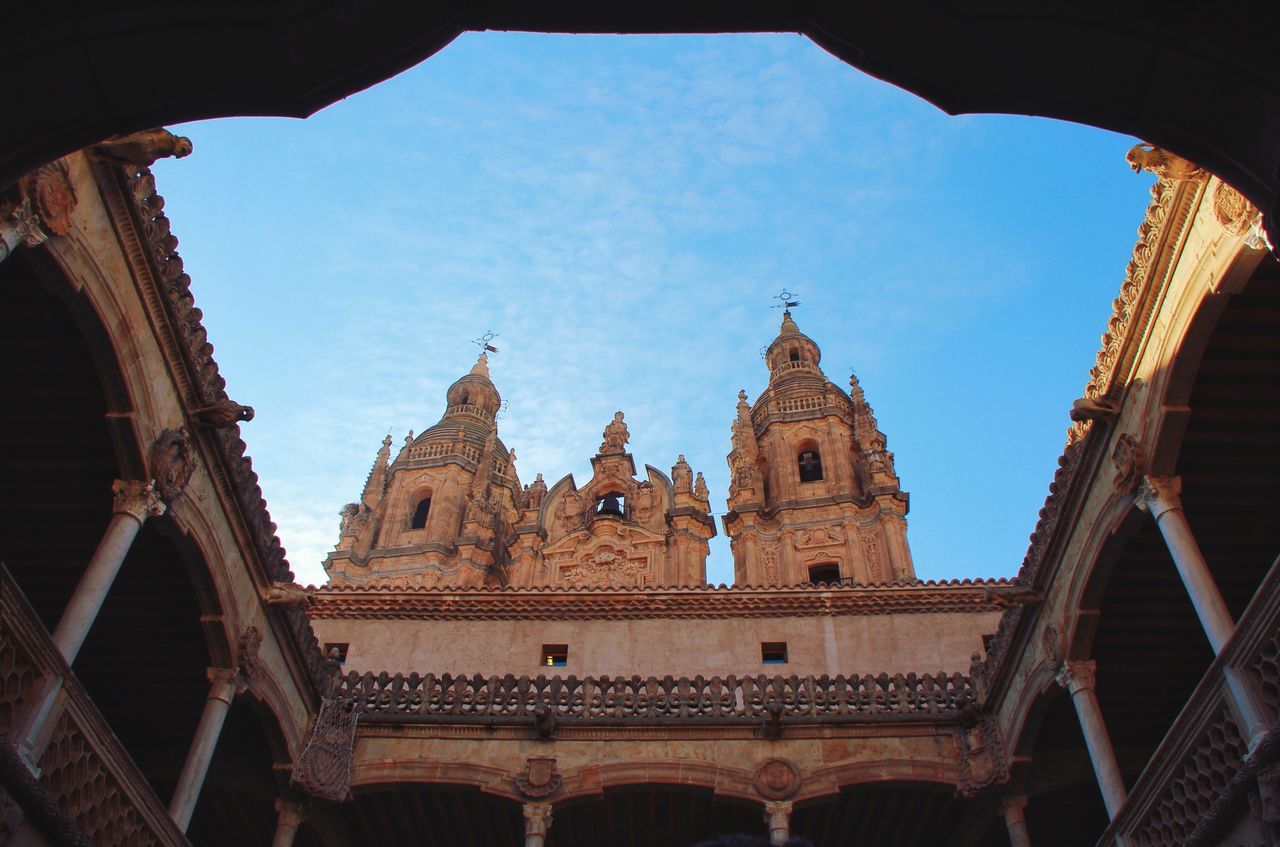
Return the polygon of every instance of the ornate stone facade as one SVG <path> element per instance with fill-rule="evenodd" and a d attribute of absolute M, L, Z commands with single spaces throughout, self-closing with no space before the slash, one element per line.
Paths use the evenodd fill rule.
<path fill-rule="evenodd" d="M 663 587 L 704 585 L 708 541 L 715 533 L 706 486 L 680 455 L 670 475 L 646 465 L 646 479 L 638 479 L 634 458 L 624 450 L 630 436 L 621 410 L 605 428 L 599 453 L 592 458 L 593 477 L 580 488 L 569 474 L 548 489 L 540 473 L 533 484 L 521 487 L 514 464 L 515 455 L 498 440 L 495 415 L 502 401 L 490 378 L 485 353 L 469 373 L 447 390 L 448 407 L 441 421 L 418 436 L 408 438 L 394 461 L 390 457 L 390 435 L 382 444 L 360 500 L 343 508 L 339 543 L 325 564 L 332 586 L 386 586 L 398 588 L 473 587 Z"/>

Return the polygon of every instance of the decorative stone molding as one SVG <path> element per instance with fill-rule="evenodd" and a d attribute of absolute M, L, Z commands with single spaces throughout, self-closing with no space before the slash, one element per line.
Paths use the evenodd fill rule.
<path fill-rule="evenodd" d="M 350 702 L 343 702 L 333 698 L 324 698 L 302 752 L 296 760 L 290 782 L 315 797 L 336 802 L 345 802 L 351 799 L 350 780 L 357 725 L 359 715 Z"/>
<path fill-rule="evenodd" d="M 551 803 L 523 803 L 524 831 L 526 837 L 536 836 L 545 838 L 553 821 L 553 811 Z"/>
<path fill-rule="evenodd" d="M 553 794 L 563 786 L 563 779 L 557 769 L 555 757 L 531 757 L 526 760 L 525 770 L 519 774 L 513 780 L 519 794 L 527 799 L 540 800 Z"/>
<path fill-rule="evenodd" d="M 765 760 L 753 772 L 752 783 L 759 796 L 771 801 L 783 801 L 795 795 L 801 786 L 801 771 L 791 760 L 776 757 Z"/>
<path fill-rule="evenodd" d="M 1181 477 L 1171 476 L 1158 477 L 1145 476 L 1135 499 L 1135 506 L 1148 512 L 1157 520 L 1168 511 L 1180 511 L 1182 507 L 1180 496 L 1181 492 Z"/>
<path fill-rule="evenodd" d="M 1072 660 L 1064 663 L 1055 677 L 1058 684 L 1069 691 L 1073 695 L 1081 691 L 1093 691 L 1096 687 L 1096 662 L 1092 660 Z"/>
<path fill-rule="evenodd" d="M 166 507 L 153 481 L 115 480 L 112 487 L 113 493 L 113 513 L 129 515 L 140 523 L 144 523 L 148 517 L 159 517 L 164 514 Z"/>
<path fill-rule="evenodd" d="M 1116 470 L 1114 481 L 1115 490 L 1122 493 L 1132 493 L 1141 482 L 1145 468 L 1143 451 L 1140 442 L 1128 433 L 1122 433 L 1118 439 L 1111 455 L 1111 461 Z"/>
<path fill-rule="evenodd" d="M 183 429 L 164 429 L 151 447 L 150 456 L 151 468 L 159 494 L 167 503 L 171 503 L 181 495 L 194 473 L 197 460 L 188 433 Z"/>
<path fill-rule="evenodd" d="M 970 799 L 990 786 L 1008 781 L 1009 777 L 1008 758 L 1000 731 L 995 720 L 985 716 L 963 735 L 956 795 Z"/>
<path fill-rule="evenodd" d="M 1003 606 L 985 589 L 1013 584 L 1007 579 L 978 579 L 943 582 L 917 582 L 875 586 L 829 585 L 820 593 L 807 586 L 736 587 L 697 586 L 661 589 L 620 586 L 582 586 L 569 591 L 562 588 L 466 588 L 444 587 L 410 588 L 382 581 L 365 585 L 318 589 L 309 612 L 312 619 L 378 619 L 392 615 L 399 619 L 436 620 L 491 620 L 512 617 L 541 620 L 699 619 L 781 617 L 792 615 L 875 615 L 931 611 L 974 612 L 998 611 Z"/>

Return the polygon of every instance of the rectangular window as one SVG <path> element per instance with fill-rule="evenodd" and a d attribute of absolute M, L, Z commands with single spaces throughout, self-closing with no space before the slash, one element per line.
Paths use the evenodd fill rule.
<path fill-rule="evenodd" d="M 564 644 L 542 644 L 540 664 L 546 667 L 563 667 L 567 665 L 568 653 L 568 646 Z"/>
<path fill-rule="evenodd" d="M 328 658 L 332 656 L 336 650 L 336 658 L 339 664 L 344 664 L 346 660 L 349 647 L 349 643 L 325 643 L 323 649 L 324 656 Z"/>
<path fill-rule="evenodd" d="M 787 642 L 762 642 L 761 647 L 762 663 L 767 664 L 786 664 L 788 660 Z"/>

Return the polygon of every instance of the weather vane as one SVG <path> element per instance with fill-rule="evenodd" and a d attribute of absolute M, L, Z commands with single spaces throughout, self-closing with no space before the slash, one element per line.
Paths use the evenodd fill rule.
<path fill-rule="evenodd" d="M 500 350 L 491 344 L 492 340 L 499 335 L 491 331 L 487 331 L 481 336 L 471 342 L 481 347 L 483 351 L 497 354 Z"/>
<path fill-rule="evenodd" d="M 498 411 L 494 414 L 495 420 L 502 418 L 504 414 L 509 408 L 509 400 L 501 400 Z"/>
<path fill-rule="evenodd" d="M 799 301 L 795 299 L 798 295 L 794 294 L 787 289 L 783 289 L 780 293 L 772 298 L 780 302 L 771 308 L 781 308 L 790 309 L 801 305 Z"/>

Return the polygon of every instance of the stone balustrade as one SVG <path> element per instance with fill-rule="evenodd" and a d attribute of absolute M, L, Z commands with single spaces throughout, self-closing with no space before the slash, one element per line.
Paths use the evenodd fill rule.
<path fill-rule="evenodd" d="M 1248 814 L 1248 797 L 1259 769 L 1280 763 L 1280 565 L 1276 564 L 1255 595 L 1255 599 L 1236 625 L 1235 634 L 1212 664 L 1168 732 L 1165 743 L 1156 752 L 1132 788 L 1125 803 L 1098 844 L 1102 847 L 1117 845 L 1193 845 L 1217 843 L 1241 815 Z M 1228 674 L 1237 673 L 1261 705 L 1272 727 L 1253 753 L 1228 702 Z"/>
<path fill-rule="evenodd" d="M 37 762 L 38 773 L 28 773 L 16 755 L 4 755 L 5 766 L 16 769 L 5 780 L 28 780 L 37 784 L 65 817 L 61 825 L 71 828 L 89 844 L 126 844 L 183 845 L 189 844 L 56 648 L 50 636 L 9 573 L 0 564 L 0 743 L 11 744 L 8 733 L 31 707 L 41 679 L 61 677 L 62 710 L 52 718 L 52 734 Z"/>
<path fill-rule="evenodd" d="M 607 723 L 617 721 L 688 722 L 747 722 L 770 718 L 788 722 L 925 719 L 934 720 L 953 718 L 976 700 L 970 678 L 961 674 L 888 674 L 857 676 L 806 676 L 646 677 L 507 676 L 350 673 L 338 680 L 337 699 L 352 701 L 363 719 L 526 719 L 550 713 L 557 720 Z"/>

